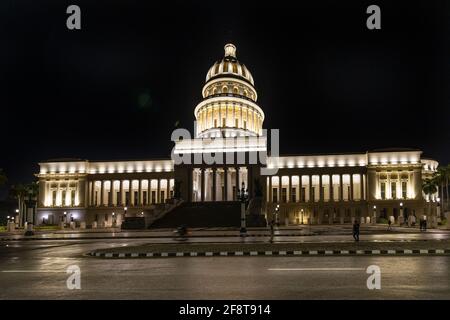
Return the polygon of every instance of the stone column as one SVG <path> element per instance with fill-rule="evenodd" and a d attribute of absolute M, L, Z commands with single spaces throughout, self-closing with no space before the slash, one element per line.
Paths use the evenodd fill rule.
<path fill-rule="evenodd" d="M 151 180 L 153 180 L 149 178 L 148 180 L 147 195 L 147 205 L 151 205 L 152 204 L 151 193 Z"/>
<path fill-rule="evenodd" d="M 140 178 L 138 181 L 138 206 L 141 206 L 142 204 L 142 181 Z"/>
<path fill-rule="evenodd" d="M 279 180 L 278 193 L 278 203 L 282 203 L 282 198 L 281 200 L 282 194 L 282 176 L 278 176 Z"/>
<path fill-rule="evenodd" d="M 313 203 L 314 202 L 313 199 L 313 193 L 312 180 L 312 176 L 310 175 L 308 175 L 309 181 L 309 202 Z"/>
<path fill-rule="evenodd" d="M 302 182 L 302 176 L 300 173 L 299 178 L 299 202 L 302 202 L 302 196 L 303 192 L 302 187 L 303 189 Z"/>
<path fill-rule="evenodd" d="M 324 200 L 324 195 L 322 181 L 322 174 L 319 174 L 319 202 L 323 202 Z M 319 211 L 319 215 L 320 217 L 320 213 Z"/>
<path fill-rule="evenodd" d="M 353 192 L 354 188 L 353 183 L 353 173 L 350 173 L 350 190 L 349 201 L 353 201 L 354 200 L 353 197 Z"/>
<path fill-rule="evenodd" d="M 109 198 L 108 200 L 108 204 L 109 206 L 113 206 L 114 194 L 114 181 L 112 180 L 110 180 L 110 194 L 108 198 Z"/>
<path fill-rule="evenodd" d="M 133 206 L 133 196 L 132 192 L 133 194 L 132 184 L 133 180 L 131 178 L 129 181 L 129 206 Z"/>
<path fill-rule="evenodd" d="M 91 206 L 95 206 L 95 199 L 94 201 L 95 193 L 95 181 L 94 179 L 91 183 L 91 193 L 90 202 Z"/>
<path fill-rule="evenodd" d="M 330 201 L 334 201 L 334 191 L 333 184 L 332 175 L 329 175 L 329 191 L 330 189 L 329 193 Z"/>
<path fill-rule="evenodd" d="M 268 176 L 269 182 L 269 191 L 268 195 L 269 199 L 268 199 L 269 201 L 267 202 L 272 203 L 273 201 L 273 197 L 272 180 L 272 176 L 270 175 Z"/>
<path fill-rule="evenodd" d="M 202 202 L 205 201 L 205 170 L 203 167 L 201 170 L 201 200 Z"/>
<path fill-rule="evenodd" d="M 117 201 L 117 205 L 119 206 L 123 206 L 123 180 L 119 180 L 119 199 Z"/>
<path fill-rule="evenodd" d="M 287 201 L 288 203 L 292 202 L 292 177 L 290 174 L 288 177 L 289 181 L 288 186 Z"/>
<path fill-rule="evenodd" d="M 157 182 L 157 192 L 156 201 L 157 203 L 161 203 L 161 195 L 160 184 L 160 180 L 158 177 Z"/>
<path fill-rule="evenodd" d="M 240 189 L 240 179 L 239 181 L 240 168 L 238 167 L 235 168 L 236 172 L 235 181 L 236 187 L 236 191 L 237 193 Z M 236 201 L 237 199 L 237 194 L 232 196 L 234 197 L 232 198 L 236 197 Z"/>
<path fill-rule="evenodd" d="M 101 180 L 100 198 L 100 206 L 103 206 L 104 204 L 104 187 L 105 181 L 103 180 Z"/>
<path fill-rule="evenodd" d="M 214 168 L 212 170 L 212 182 L 213 186 L 212 195 L 212 200 L 215 201 L 216 201 L 217 197 L 216 196 L 217 182 L 216 180 L 217 170 L 218 169 Z"/>
<path fill-rule="evenodd" d="M 360 201 L 363 201 L 364 199 L 364 180 L 363 178 L 364 176 L 361 172 L 360 177 Z"/>
<path fill-rule="evenodd" d="M 224 190 L 225 188 L 224 195 L 224 200 L 227 201 L 228 201 L 228 168 L 226 167 L 224 167 Z"/>
<path fill-rule="evenodd" d="M 168 178 L 165 180 L 167 181 L 166 188 L 166 199 L 170 199 L 170 179 Z"/>

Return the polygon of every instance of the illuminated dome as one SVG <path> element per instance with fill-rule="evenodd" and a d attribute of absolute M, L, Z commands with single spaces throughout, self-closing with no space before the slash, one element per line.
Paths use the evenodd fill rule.
<path fill-rule="evenodd" d="M 254 86 L 254 81 L 252 76 L 250 72 L 245 65 L 240 63 L 237 59 L 236 54 L 236 47 L 232 44 L 226 44 L 224 48 L 225 52 L 224 58 L 221 61 L 217 61 L 209 70 L 206 77 L 206 82 L 217 77 L 226 77 L 228 76 L 241 78 L 251 83 L 252 86 Z"/>
<path fill-rule="evenodd" d="M 226 44 L 224 48 L 225 52 L 224 57 L 221 61 L 216 62 L 208 71 L 205 84 L 202 90 L 203 101 L 198 104 L 195 109 L 194 114 L 197 121 L 197 137 L 218 137 L 257 136 L 262 135 L 262 126 L 264 118 L 264 113 L 261 108 L 257 105 L 257 93 L 254 87 L 254 81 L 252 75 L 246 67 L 237 60 L 236 55 L 236 47 L 232 44 Z"/>

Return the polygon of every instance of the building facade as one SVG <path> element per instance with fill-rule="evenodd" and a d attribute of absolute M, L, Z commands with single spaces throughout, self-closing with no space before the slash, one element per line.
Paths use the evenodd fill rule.
<path fill-rule="evenodd" d="M 171 205 L 170 201 L 178 191 L 177 197 L 189 202 L 217 201 L 237 201 L 237 193 L 242 186 L 247 189 L 251 198 L 260 186 L 264 204 L 261 209 L 268 219 L 276 218 L 281 224 L 318 224 L 351 223 L 355 218 L 364 223 L 374 223 L 386 218 L 400 224 L 412 215 L 418 219 L 424 216 L 432 220 L 436 218 L 438 195 L 425 195 L 422 191 L 422 181 L 436 171 L 438 162 L 423 158 L 420 150 L 405 149 L 377 150 L 362 153 L 310 155 L 276 155 L 275 149 L 267 143 L 267 133 L 263 128 L 265 114 L 257 102 L 258 95 L 254 85 L 254 79 L 246 66 L 237 60 L 235 45 L 226 44 L 224 58 L 218 61 L 208 70 L 205 83 L 202 89 L 202 100 L 194 109 L 195 122 L 193 138 L 184 130 L 172 135 L 174 146 L 171 159 L 112 161 L 91 161 L 75 159 L 50 160 L 40 163 L 38 208 L 36 223 L 56 224 L 66 222 L 84 223 L 88 226 L 109 227 L 121 224 L 124 216 L 150 216 L 168 209 Z"/>

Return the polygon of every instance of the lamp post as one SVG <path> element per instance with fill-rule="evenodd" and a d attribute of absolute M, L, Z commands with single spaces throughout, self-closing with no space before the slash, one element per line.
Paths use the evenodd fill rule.
<path fill-rule="evenodd" d="M 373 218 L 372 224 L 376 224 L 376 208 L 377 208 L 375 204 L 373 207 L 373 216 L 372 220 Z"/>
<path fill-rule="evenodd" d="M 248 200 L 248 189 L 245 189 L 245 184 L 246 183 L 242 182 L 242 188 L 239 190 L 238 188 L 237 195 L 237 199 L 240 200 L 241 204 L 241 223 L 240 234 L 241 236 L 245 236 L 247 232 L 246 227 L 246 216 L 245 209 L 246 203 Z"/>
<path fill-rule="evenodd" d="M 124 219 L 126 216 L 128 208 L 126 207 L 124 207 Z"/>
<path fill-rule="evenodd" d="M 303 226 L 304 223 L 304 219 L 303 221 L 304 217 L 304 209 L 301 209 L 301 223 Z"/>
<path fill-rule="evenodd" d="M 112 212 L 112 226 L 115 227 L 116 225 L 116 221 L 115 212 Z"/>
<path fill-rule="evenodd" d="M 403 209 L 403 202 L 400 202 L 400 210 L 399 221 L 399 225 L 401 225 L 402 224 L 404 220 Z"/>

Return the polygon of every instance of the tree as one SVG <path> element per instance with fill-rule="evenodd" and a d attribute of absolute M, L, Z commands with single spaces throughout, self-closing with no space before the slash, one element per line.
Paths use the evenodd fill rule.
<path fill-rule="evenodd" d="M 439 167 L 433 176 L 433 180 L 435 181 L 436 185 L 439 185 L 441 209 L 445 208 L 444 190 L 444 187 L 448 179 L 448 175 L 449 173 L 447 169 L 447 167 Z M 440 210 L 443 211 L 445 210 Z"/>
<path fill-rule="evenodd" d="M 431 195 L 435 194 L 437 191 L 437 186 L 436 181 L 437 180 L 428 178 L 424 180 L 422 185 L 422 189 L 425 195 L 426 195 L 429 197 L 428 202 L 428 213 L 431 214 Z"/>
<path fill-rule="evenodd" d="M 10 196 L 13 198 L 17 200 L 18 205 L 17 209 L 19 210 L 19 222 L 22 226 L 25 221 L 24 220 L 25 215 L 24 210 L 25 210 L 24 203 L 24 202 L 26 194 L 26 189 L 24 185 L 20 184 L 16 185 L 12 185 L 10 191 Z"/>
<path fill-rule="evenodd" d="M 31 183 L 26 185 L 25 188 L 27 194 L 26 197 L 28 205 L 27 204 L 28 208 L 32 208 L 33 213 L 32 216 L 32 223 L 34 224 L 36 223 L 36 219 L 35 215 L 36 211 L 36 205 L 37 201 L 36 200 L 38 196 L 39 188 L 38 182 L 33 182 Z"/>

